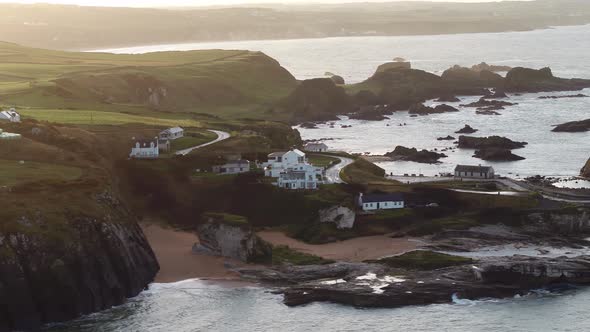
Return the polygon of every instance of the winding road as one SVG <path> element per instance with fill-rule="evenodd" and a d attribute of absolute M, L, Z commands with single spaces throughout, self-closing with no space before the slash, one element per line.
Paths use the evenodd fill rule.
<path fill-rule="evenodd" d="M 338 158 L 340 162 L 328 168 L 325 173 L 326 183 L 330 184 L 341 183 L 346 183 L 340 176 L 341 170 L 355 161 L 350 158 L 342 157 L 331 155 L 322 155 L 327 157 Z"/>
<path fill-rule="evenodd" d="M 219 142 L 227 139 L 231 137 L 232 136 L 228 133 L 223 131 L 213 130 L 207 130 L 214 133 L 218 136 L 215 140 L 200 145 L 185 149 L 177 151 L 175 155 L 180 155 L 184 156 L 188 154 L 197 149 L 205 147 Z"/>

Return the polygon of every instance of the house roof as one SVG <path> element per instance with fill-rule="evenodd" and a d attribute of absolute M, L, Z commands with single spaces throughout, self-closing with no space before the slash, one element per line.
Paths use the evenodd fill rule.
<path fill-rule="evenodd" d="M 12 110 L 6 111 L 1 111 L 0 113 L 8 118 L 12 118 L 18 116 L 18 113 L 11 109 Z"/>
<path fill-rule="evenodd" d="M 327 145 L 323 143 L 309 143 L 305 145 L 306 150 L 307 149 L 316 147 L 327 148 Z"/>
<path fill-rule="evenodd" d="M 272 153 L 271 153 L 267 156 L 270 157 L 277 157 L 282 156 L 288 152 L 274 152 Z"/>
<path fill-rule="evenodd" d="M 279 175 L 281 179 L 286 180 L 305 180 L 306 173 L 303 171 L 295 171 L 289 170 L 289 171 L 281 173 Z"/>
<path fill-rule="evenodd" d="M 157 141 L 159 140 L 153 139 L 135 139 L 133 145 L 134 147 L 138 142 L 140 145 L 140 147 L 147 147 L 151 144 L 149 143 L 154 143 L 154 145 L 157 145 Z"/>
<path fill-rule="evenodd" d="M 294 149 L 290 151 L 291 153 L 291 151 L 295 153 L 300 156 L 304 157 L 305 155 L 305 153 L 300 150 L 296 149 Z"/>
<path fill-rule="evenodd" d="M 366 194 L 361 197 L 363 203 L 369 203 L 388 202 L 392 201 L 396 202 L 400 201 L 404 201 L 404 199 L 403 194 L 399 193 L 389 193 L 385 194 Z"/>
<path fill-rule="evenodd" d="M 484 172 L 486 173 L 494 170 L 491 166 L 479 166 L 461 165 L 457 165 L 455 169 L 456 172 L 473 172 L 477 173 Z"/>

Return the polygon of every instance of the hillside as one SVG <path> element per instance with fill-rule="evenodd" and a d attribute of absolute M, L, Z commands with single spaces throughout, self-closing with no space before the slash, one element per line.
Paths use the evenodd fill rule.
<path fill-rule="evenodd" d="M 537 1 L 512 1 L 481 3 L 464 3 L 406 2 L 316 5 L 252 5 L 248 8 L 211 8 L 167 10 L 157 9 L 86 7 L 41 4 L 27 5 L 0 4 L 0 39 L 30 46 L 57 49 L 95 49 L 124 46 L 203 41 L 306 38 L 345 36 L 439 34 L 479 32 L 520 31 L 561 25 L 584 24 L 590 22 L 590 2 L 578 0 L 541 0 Z"/>
<path fill-rule="evenodd" d="M 102 53 L 86 53 L 57 51 L 29 48 L 9 43 L 0 43 L 0 104 L 22 106 L 44 109 L 56 109 L 108 111 L 148 115 L 159 118 L 175 118 L 169 113 L 205 113 L 217 116 L 248 116 L 263 112 L 270 103 L 288 94 L 296 86 L 296 79 L 275 60 L 259 52 L 214 50 L 183 52 L 165 52 L 137 55 L 118 55 Z"/>

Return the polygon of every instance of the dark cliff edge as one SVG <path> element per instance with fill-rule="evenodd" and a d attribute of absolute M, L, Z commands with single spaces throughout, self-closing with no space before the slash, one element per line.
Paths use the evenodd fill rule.
<path fill-rule="evenodd" d="M 581 175 L 584 177 L 590 178 L 590 160 L 589 158 L 585 165 L 581 170 Z"/>
<path fill-rule="evenodd" d="M 106 192 L 91 199 L 103 213 L 99 215 L 70 214 L 64 207 L 64 218 L 56 222 L 50 220 L 54 215 L 29 210 L 18 217 L 17 223 L 8 227 L 4 223 L 0 235 L 0 331 L 25 330 L 36 330 L 45 323 L 65 321 L 122 304 L 126 299 L 137 295 L 153 281 L 159 268 L 155 256 L 137 222 L 117 199 Z"/>

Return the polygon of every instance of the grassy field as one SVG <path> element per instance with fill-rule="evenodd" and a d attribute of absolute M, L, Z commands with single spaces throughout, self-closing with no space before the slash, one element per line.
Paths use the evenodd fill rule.
<path fill-rule="evenodd" d="M 195 131 L 194 130 L 189 132 L 185 132 L 185 136 L 181 138 L 171 141 L 171 147 L 172 151 L 176 151 L 185 149 L 203 144 L 212 141 L 217 138 L 216 134 L 207 130 Z"/>
<path fill-rule="evenodd" d="M 201 127 L 202 123 L 198 121 L 190 119 L 182 119 L 162 118 L 147 116 L 142 116 L 113 112 L 104 112 L 88 110 L 42 109 L 19 109 L 20 114 L 25 118 L 29 118 L 41 121 L 46 121 L 50 122 L 67 124 L 102 125 L 117 125 L 129 123 L 137 123 L 149 125 L 175 126 L 194 127 Z"/>
<path fill-rule="evenodd" d="M 22 183 L 44 180 L 61 180 L 66 181 L 78 179 L 82 174 L 82 170 L 79 168 L 46 163 L 28 162 L 21 164 L 17 161 L 13 160 L 0 160 L 0 186 L 11 186 Z"/>
<path fill-rule="evenodd" d="M 333 163 L 337 163 L 341 160 L 340 159 L 323 155 L 315 154 L 308 154 L 308 159 L 309 163 L 317 167 L 327 167 L 333 164 Z"/>
<path fill-rule="evenodd" d="M 83 114 L 72 123 L 87 122 L 87 110 L 102 111 L 122 111 L 142 115 L 157 110 L 163 113 L 203 113 L 226 117 L 245 117 L 260 118 L 268 116 L 269 107 L 275 101 L 291 92 L 297 83 L 294 77 L 274 60 L 259 52 L 219 50 L 210 50 L 179 52 L 164 52 L 130 55 L 120 55 L 104 53 L 67 52 L 29 48 L 9 43 L 0 42 L 0 100 L 9 105 L 47 109 L 70 109 Z M 126 119 L 120 119 L 106 120 L 113 124 Z"/>

